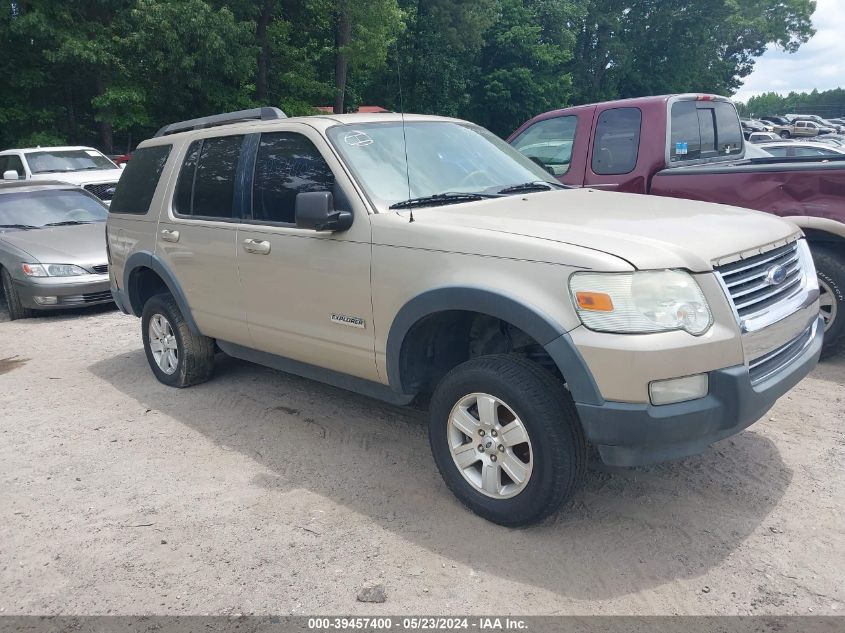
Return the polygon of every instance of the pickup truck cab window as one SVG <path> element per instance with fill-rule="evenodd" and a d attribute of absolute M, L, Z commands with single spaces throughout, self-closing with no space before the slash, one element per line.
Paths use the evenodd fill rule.
<path fill-rule="evenodd" d="M 539 164 L 555 176 L 561 176 L 567 173 L 570 167 L 578 120 L 578 116 L 561 116 L 542 120 L 529 127 L 518 136 L 513 142 L 513 146 L 526 156 Z"/>
<path fill-rule="evenodd" d="M 252 219 L 256 221 L 295 224 L 295 199 L 299 192 L 333 191 L 335 179 L 333 173 L 320 152 L 311 141 L 301 134 L 290 132 L 262 133 L 258 148 L 252 190 Z"/>
<path fill-rule="evenodd" d="M 636 166 L 639 150 L 642 113 L 639 108 L 615 108 L 603 111 L 600 115 L 597 123 L 592 155 L 592 169 L 595 174 L 602 175 L 618 175 L 630 173 Z"/>
<path fill-rule="evenodd" d="M 727 102 L 709 101 L 692 101 L 687 100 L 674 103 L 671 108 L 671 125 L 670 162 L 691 161 L 740 154 L 743 147 L 741 126 L 733 105 Z"/>

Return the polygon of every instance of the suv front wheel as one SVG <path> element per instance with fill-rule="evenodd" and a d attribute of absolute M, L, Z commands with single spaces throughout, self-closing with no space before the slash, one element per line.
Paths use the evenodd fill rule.
<path fill-rule="evenodd" d="M 495 523 L 513 527 L 535 523 L 555 512 L 577 487 L 585 471 L 587 455 L 586 443 L 573 401 L 561 382 L 540 366 L 523 358 L 504 355 L 478 357 L 461 364 L 443 378 L 433 395 L 430 412 L 429 437 L 434 459 L 448 487 L 472 511 Z"/>
<path fill-rule="evenodd" d="M 146 356 L 152 370 L 158 380 L 166 385 L 182 388 L 203 382 L 209 379 L 213 371 L 214 349 L 214 339 L 192 333 L 174 299 L 169 293 L 152 296 L 145 304 L 142 315 L 142 335 Z"/>

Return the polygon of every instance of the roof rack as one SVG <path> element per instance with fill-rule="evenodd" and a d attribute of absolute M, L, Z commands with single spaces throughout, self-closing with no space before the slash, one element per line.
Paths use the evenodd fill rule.
<path fill-rule="evenodd" d="M 283 111 L 274 107 L 262 107 L 197 118 L 167 125 L 159 129 L 154 136 L 154 138 L 186 131 L 208 128 L 239 122 L 254 120 L 274 120 L 287 118 Z"/>

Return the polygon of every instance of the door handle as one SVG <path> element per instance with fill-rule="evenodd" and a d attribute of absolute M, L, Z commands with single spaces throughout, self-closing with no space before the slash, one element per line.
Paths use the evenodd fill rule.
<path fill-rule="evenodd" d="M 248 238 L 243 241 L 244 250 L 251 253 L 265 255 L 270 253 L 271 249 L 271 245 L 269 241 L 265 241 Z"/>
<path fill-rule="evenodd" d="M 178 242 L 180 235 L 178 230 L 162 229 L 160 233 L 162 240 L 170 242 Z"/>

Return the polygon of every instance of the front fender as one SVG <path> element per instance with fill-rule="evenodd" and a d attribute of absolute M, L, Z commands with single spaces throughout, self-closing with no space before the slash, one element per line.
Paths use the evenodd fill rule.
<path fill-rule="evenodd" d="M 523 331 L 544 347 L 557 365 L 576 401 L 591 404 L 598 404 L 602 402 L 598 389 L 586 364 L 562 325 L 541 310 L 504 295 L 497 291 L 482 288 L 442 287 L 425 292 L 408 301 L 398 312 L 389 330 L 386 348 L 386 363 L 388 379 L 391 388 L 398 393 L 406 393 L 401 374 L 401 353 L 407 335 L 414 325 L 427 316 L 446 311 L 464 311 L 481 313 L 507 322 Z"/>

